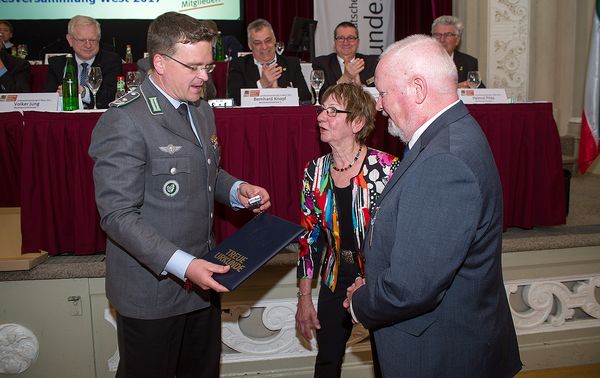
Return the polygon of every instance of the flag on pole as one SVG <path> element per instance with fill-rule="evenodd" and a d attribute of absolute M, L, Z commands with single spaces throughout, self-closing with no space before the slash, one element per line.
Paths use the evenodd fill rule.
<path fill-rule="evenodd" d="M 600 4 L 600 0 L 596 0 L 596 4 L 594 20 L 592 30 L 587 72 L 585 86 L 584 107 L 582 117 L 580 140 L 578 164 L 580 172 L 585 173 L 592 164 L 600 151 L 599 147 L 600 107 Z"/>

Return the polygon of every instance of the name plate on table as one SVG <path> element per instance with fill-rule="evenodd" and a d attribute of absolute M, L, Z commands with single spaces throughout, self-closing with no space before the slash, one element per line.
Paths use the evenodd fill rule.
<path fill-rule="evenodd" d="M 258 269 L 300 235 L 305 230 L 301 226 L 267 213 L 261 213 L 248 222 L 206 255 L 201 258 L 219 265 L 229 265 L 230 269 L 226 274 L 213 274 L 213 278 L 231 291 L 235 289 Z"/>
<path fill-rule="evenodd" d="M 298 88 L 264 88 L 260 89 L 256 88 L 247 88 L 249 89 L 241 88 L 241 107 L 261 107 L 284 106 L 298 106 L 299 104 Z"/>
<path fill-rule="evenodd" d="M 502 88 L 498 89 L 467 89 L 459 88 L 457 91 L 460 99 L 466 104 L 505 104 L 509 102 L 506 95 L 506 91 Z"/>
<path fill-rule="evenodd" d="M 18 93 L 0 94 L 0 112 L 33 110 L 31 111 L 50 111 L 54 112 L 61 109 L 58 108 L 58 101 L 59 97 L 57 92 L 51 93 Z"/>

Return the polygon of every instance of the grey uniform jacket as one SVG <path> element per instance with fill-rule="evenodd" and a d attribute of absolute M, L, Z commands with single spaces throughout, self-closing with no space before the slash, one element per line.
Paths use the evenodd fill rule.
<path fill-rule="evenodd" d="M 200 258 L 210 248 L 213 223 L 214 201 L 229 204 L 229 192 L 236 179 L 219 167 L 220 155 L 213 113 L 207 103 L 189 107 L 199 135 L 200 143 L 184 119 L 147 78 L 141 85 L 141 97 L 122 107 L 109 109 L 99 120 L 93 132 L 89 152 L 94 161 L 94 176 L 96 200 L 101 219 L 101 226 L 108 236 L 106 251 L 106 287 L 108 299 L 122 315 L 140 319 L 158 319 L 201 309 L 208 305 L 208 291 L 184 289 L 182 281 L 171 275 L 161 275 L 166 264 L 176 250 L 180 249 Z"/>

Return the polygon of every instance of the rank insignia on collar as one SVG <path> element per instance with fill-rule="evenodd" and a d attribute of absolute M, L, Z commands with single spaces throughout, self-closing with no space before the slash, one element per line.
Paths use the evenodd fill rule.
<path fill-rule="evenodd" d="M 213 134 L 210 138 L 211 144 L 212 144 L 214 149 L 218 149 L 219 148 L 219 144 L 217 135 L 215 134 Z"/>
<path fill-rule="evenodd" d="M 170 144 L 166 146 L 159 146 L 159 148 L 160 150 L 169 154 L 172 155 L 181 150 L 182 146 L 175 146 L 172 144 Z"/>
<path fill-rule="evenodd" d="M 151 97 L 147 97 L 146 100 L 148 107 L 150 111 L 153 115 L 163 114 L 163 112 L 158 101 L 158 99 L 155 95 Z"/>

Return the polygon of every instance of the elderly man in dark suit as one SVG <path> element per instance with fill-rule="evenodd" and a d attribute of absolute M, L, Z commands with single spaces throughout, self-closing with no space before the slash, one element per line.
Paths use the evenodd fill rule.
<path fill-rule="evenodd" d="M 345 306 L 350 308 L 355 319 L 374 332 L 380 362 L 384 377 L 512 377 L 520 370 L 521 365 L 516 337 L 502 276 L 501 257 L 502 233 L 502 190 L 496 166 L 485 135 L 456 94 L 456 69 L 452 60 L 439 43 L 427 36 L 415 35 L 391 45 L 382 55 L 376 71 L 376 86 L 380 94 L 377 106 L 390 116 L 389 132 L 403 140 L 410 149 L 380 196 L 365 243 L 365 279 L 358 278 L 349 289 Z"/>
<path fill-rule="evenodd" d="M 355 24 L 348 22 L 342 22 L 335 27 L 334 32 L 334 40 L 335 52 L 330 54 L 317 57 L 312 65 L 313 70 L 323 70 L 325 73 L 325 81 L 320 91 L 321 94 L 325 92 L 327 88 L 338 83 L 353 83 L 366 86 L 374 86 L 374 75 L 378 60 L 378 56 L 374 55 L 365 55 L 358 53 L 359 43 L 360 42 L 358 29 Z"/>
<path fill-rule="evenodd" d="M 447 53 L 452 57 L 458 72 L 458 88 L 468 88 L 467 79 L 467 75 L 469 71 L 478 71 L 478 60 L 472 56 L 456 50 L 460 44 L 462 35 L 464 28 L 464 24 L 457 17 L 445 15 L 437 18 L 433 21 L 431 30 L 432 36 L 438 40 L 443 46 Z M 486 88 L 482 81 L 479 88 Z"/>
<path fill-rule="evenodd" d="M 301 70 L 299 59 L 294 57 L 277 56 L 275 49 L 276 39 L 271 24 L 263 19 L 256 19 L 247 26 L 248 45 L 253 54 L 234 59 L 230 63 L 228 77 L 228 96 L 234 98 L 236 104 L 240 105 L 240 88 L 265 88 L 292 87 L 297 88 L 300 102 L 311 102 L 311 96 Z"/>
<path fill-rule="evenodd" d="M 2 40 L 0 38 L 0 93 L 19 93 L 30 92 L 31 71 L 31 67 L 28 61 L 11 55 L 4 49 Z"/>
<path fill-rule="evenodd" d="M 100 24 L 94 18 L 79 15 L 73 17 L 69 22 L 66 38 L 73 51 L 72 52 L 77 64 L 79 83 L 79 90 L 85 108 L 94 108 L 94 98 L 89 87 L 85 84 L 90 67 L 101 67 L 103 79 L 100 87 L 96 95 L 97 108 L 107 108 L 109 103 L 115 99 L 116 89 L 116 77 L 122 74 L 122 67 L 121 58 L 115 53 L 101 49 L 99 44 L 101 36 Z M 45 92 L 60 91 L 66 60 L 65 56 L 57 56 L 48 59 L 48 75 L 44 87 Z"/>
<path fill-rule="evenodd" d="M 212 237 L 215 201 L 238 208 L 249 207 L 248 199 L 259 194 L 262 200 L 257 212 L 266 210 L 271 204 L 266 189 L 237 180 L 220 167 L 220 149 L 212 110 L 204 100 L 197 106 L 188 106 L 199 101 L 203 85 L 214 68 L 211 42 L 214 36 L 195 19 L 181 13 L 169 12 L 158 17 L 149 27 L 147 44 L 153 70 L 136 92 L 132 92 L 111 104 L 94 129 L 89 152 L 94 161 L 95 195 L 103 229 L 108 237 L 106 251 L 106 291 L 108 299 L 117 311 L 117 332 L 120 357 L 117 377 L 219 377 L 221 342 L 220 293 L 228 290 L 214 280 L 213 275 L 227 272 L 230 267 L 212 264 L 202 258 L 214 244 Z"/>

